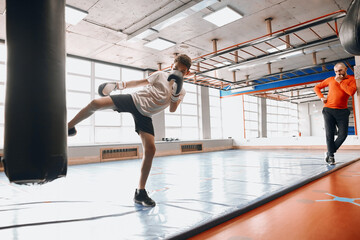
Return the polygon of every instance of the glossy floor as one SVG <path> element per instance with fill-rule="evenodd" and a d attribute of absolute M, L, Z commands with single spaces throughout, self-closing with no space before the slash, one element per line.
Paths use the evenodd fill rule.
<path fill-rule="evenodd" d="M 0 173 L 0 239 L 164 239 L 173 237 L 214 220 L 231 212 L 245 207 L 305 180 L 326 172 L 360 156 L 360 151 L 343 151 L 337 154 L 338 165 L 334 167 L 328 166 L 323 159 L 323 152 L 319 151 L 282 150 L 271 151 L 230 150 L 208 153 L 190 154 L 155 158 L 147 187 L 150 195 L 157 203 L 156 208 L 147 208 L 132 204 L 132 200 L 139 174 L 140 160 L 134 160 L 93 164 L 70 166 L 67 177 L 41 186 L 21 186 L 9 183 L 4 173 Z"/>

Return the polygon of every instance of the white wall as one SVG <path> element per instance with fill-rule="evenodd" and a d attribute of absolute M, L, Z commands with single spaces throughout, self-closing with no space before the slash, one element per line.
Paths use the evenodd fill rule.
<path fill-rule="evenodd" d="M 325 135 L 325 133 L 324 122 L 322 112 L 323 104 L 320 100 L 315 102 L 306 103 L 300 104 L 298 105 L 299 111 L 299 132 L 301 132 L 301 136 L 305 137 L 308 136 L 312 136 L 321 137 Z"/>
<path fill-rule="evenodd" d="M 228 138 L 230 137 L 234 139 L 234 145 L 239 145 L 237 144 L 244 140 L 244 123 L 243 118 L 244 120 L 243 111 L 243 103 L 242 96 L 236 96 L 232 97 L 226 97 L 221 99 L 223 119 L 223 134 L 224 138 Z"/>
<path fill-rule="evenodd" d="M 323 116 L 322 114 L 323 104 L 321 101 L 315 101 L 317 102 L 313 102 L 309 103 L 310 126 L 311 128 L 311 136 L 314 136 L 321 137 L 325 136 L 325 128 Z"/>
<path fill-rule="evenodd" d="M 299 120 L 299 131 L 301 134 L 301 136 L 311 136 L 311 128 L 310 119 L 309 108 L 309 104 L 307 103 L 303 103 L 305 104 L 299 104 L 298 107 L 299 116 L 298 114 Z"/>

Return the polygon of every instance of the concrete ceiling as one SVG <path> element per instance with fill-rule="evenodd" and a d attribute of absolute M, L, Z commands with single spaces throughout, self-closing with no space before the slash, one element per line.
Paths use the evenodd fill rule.
<path fill-rule="evenodd" d="M 174 53 L 186 53 L 193 59 L 202 55 L 213 52 L 213 46 L 212 39 L 218 39 L 218 50 L 267 34 L 265 18 L 272 17 L 272 30 L 277 31 L 326 14 L 340 10 L 346 10 L 350 4 L 351 0 L 227 0 L 221 0 L 202 10 L 189 16 L 182 21 L 169 26 L 157 33 L 150 36 L 147 40 L 151 40 L 160 37 L 176 42 L 176 46 L 160 51 L 154 50 L 143 46 L 146 40 L 140 40 L 136 42 L 127 40 L 129 35 L 141 28 L 187 4 L 194 4 L 200 0 L 193 1 L 185 0 L 67 0 L 65 3 L 88 12 L 88 16 L 77 25 L 67 25 L 66 31 L 67 49 L 68 54 L 146 69 L 157 69 L 160 62 L 163 67 L 170 66 L 173 61 Z M 203 16 L 228 5 L 243 14 L 243 18 L 222 27 L 218 27 L 204 20 Z M 298 68 L 312 64 L 312 54 L 307 54 L 275 62 L 271 65 L 275 72 L 279 68 L 283 68 L 283 71 Z M 318 62 L 322 57 L 329 61 L 351 57 L 342 48 L 338 41 L 333 43 L 331 48 L 328 44 L 324 44 L 321 51 L 317 51 Z M 254 77 L 268 74 L 266 61 L 260 59 L 254 66 L 250 66 L 236 72 L 237 79 L 245 79 L 246 74 Z M 5 32 L 5 0 L 0 0 L 0 39 L 6 39 Z M 232 73 L 225 68 L 218 72 L 218 78 L 232 79 Z M 316 31 L 322 34 L 323 28 L 319 27 Z M 277 47 L 280 43 L 273 42 Z M 294 43 L 299 40 L 293 39 Z"/>

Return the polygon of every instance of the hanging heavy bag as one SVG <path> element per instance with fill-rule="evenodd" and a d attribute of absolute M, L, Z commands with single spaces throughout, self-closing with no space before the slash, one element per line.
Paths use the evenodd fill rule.
<path fill-rule="evenodd" d="M 347 15 L 346 15 L 340 28 L 339 35 L 340 41 L 346 52 L 353 55 L 360 55 L 360 0 L 353 0 L 349 7 L 347 11 Z"/>
<path fill-rule="evenodd" d="M 67 169 L 67 150 L 65 69 L 65 23 L 64 19 L 65 7 L 65 0 L 48 0 L 22 1 L 6 0 L 7 10 L 6 14 L 7 52 L 7 75 L 5 105 L 4 148 L 3 164 L 5 172 L 10 181 L 18 184 L 39 183 L 44 183 L 66 175 Z"/>

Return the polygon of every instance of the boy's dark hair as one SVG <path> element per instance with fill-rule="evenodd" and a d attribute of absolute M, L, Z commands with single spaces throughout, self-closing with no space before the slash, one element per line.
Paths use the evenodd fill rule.
<path fill-rule="evenodd" d="M 174 63 L 178 62 L 186 66 L 188 70 L 189 71 L 192 64 L 192 61 L 190 57 L 185 54 L 180 54 L 175 57 Z"/>

